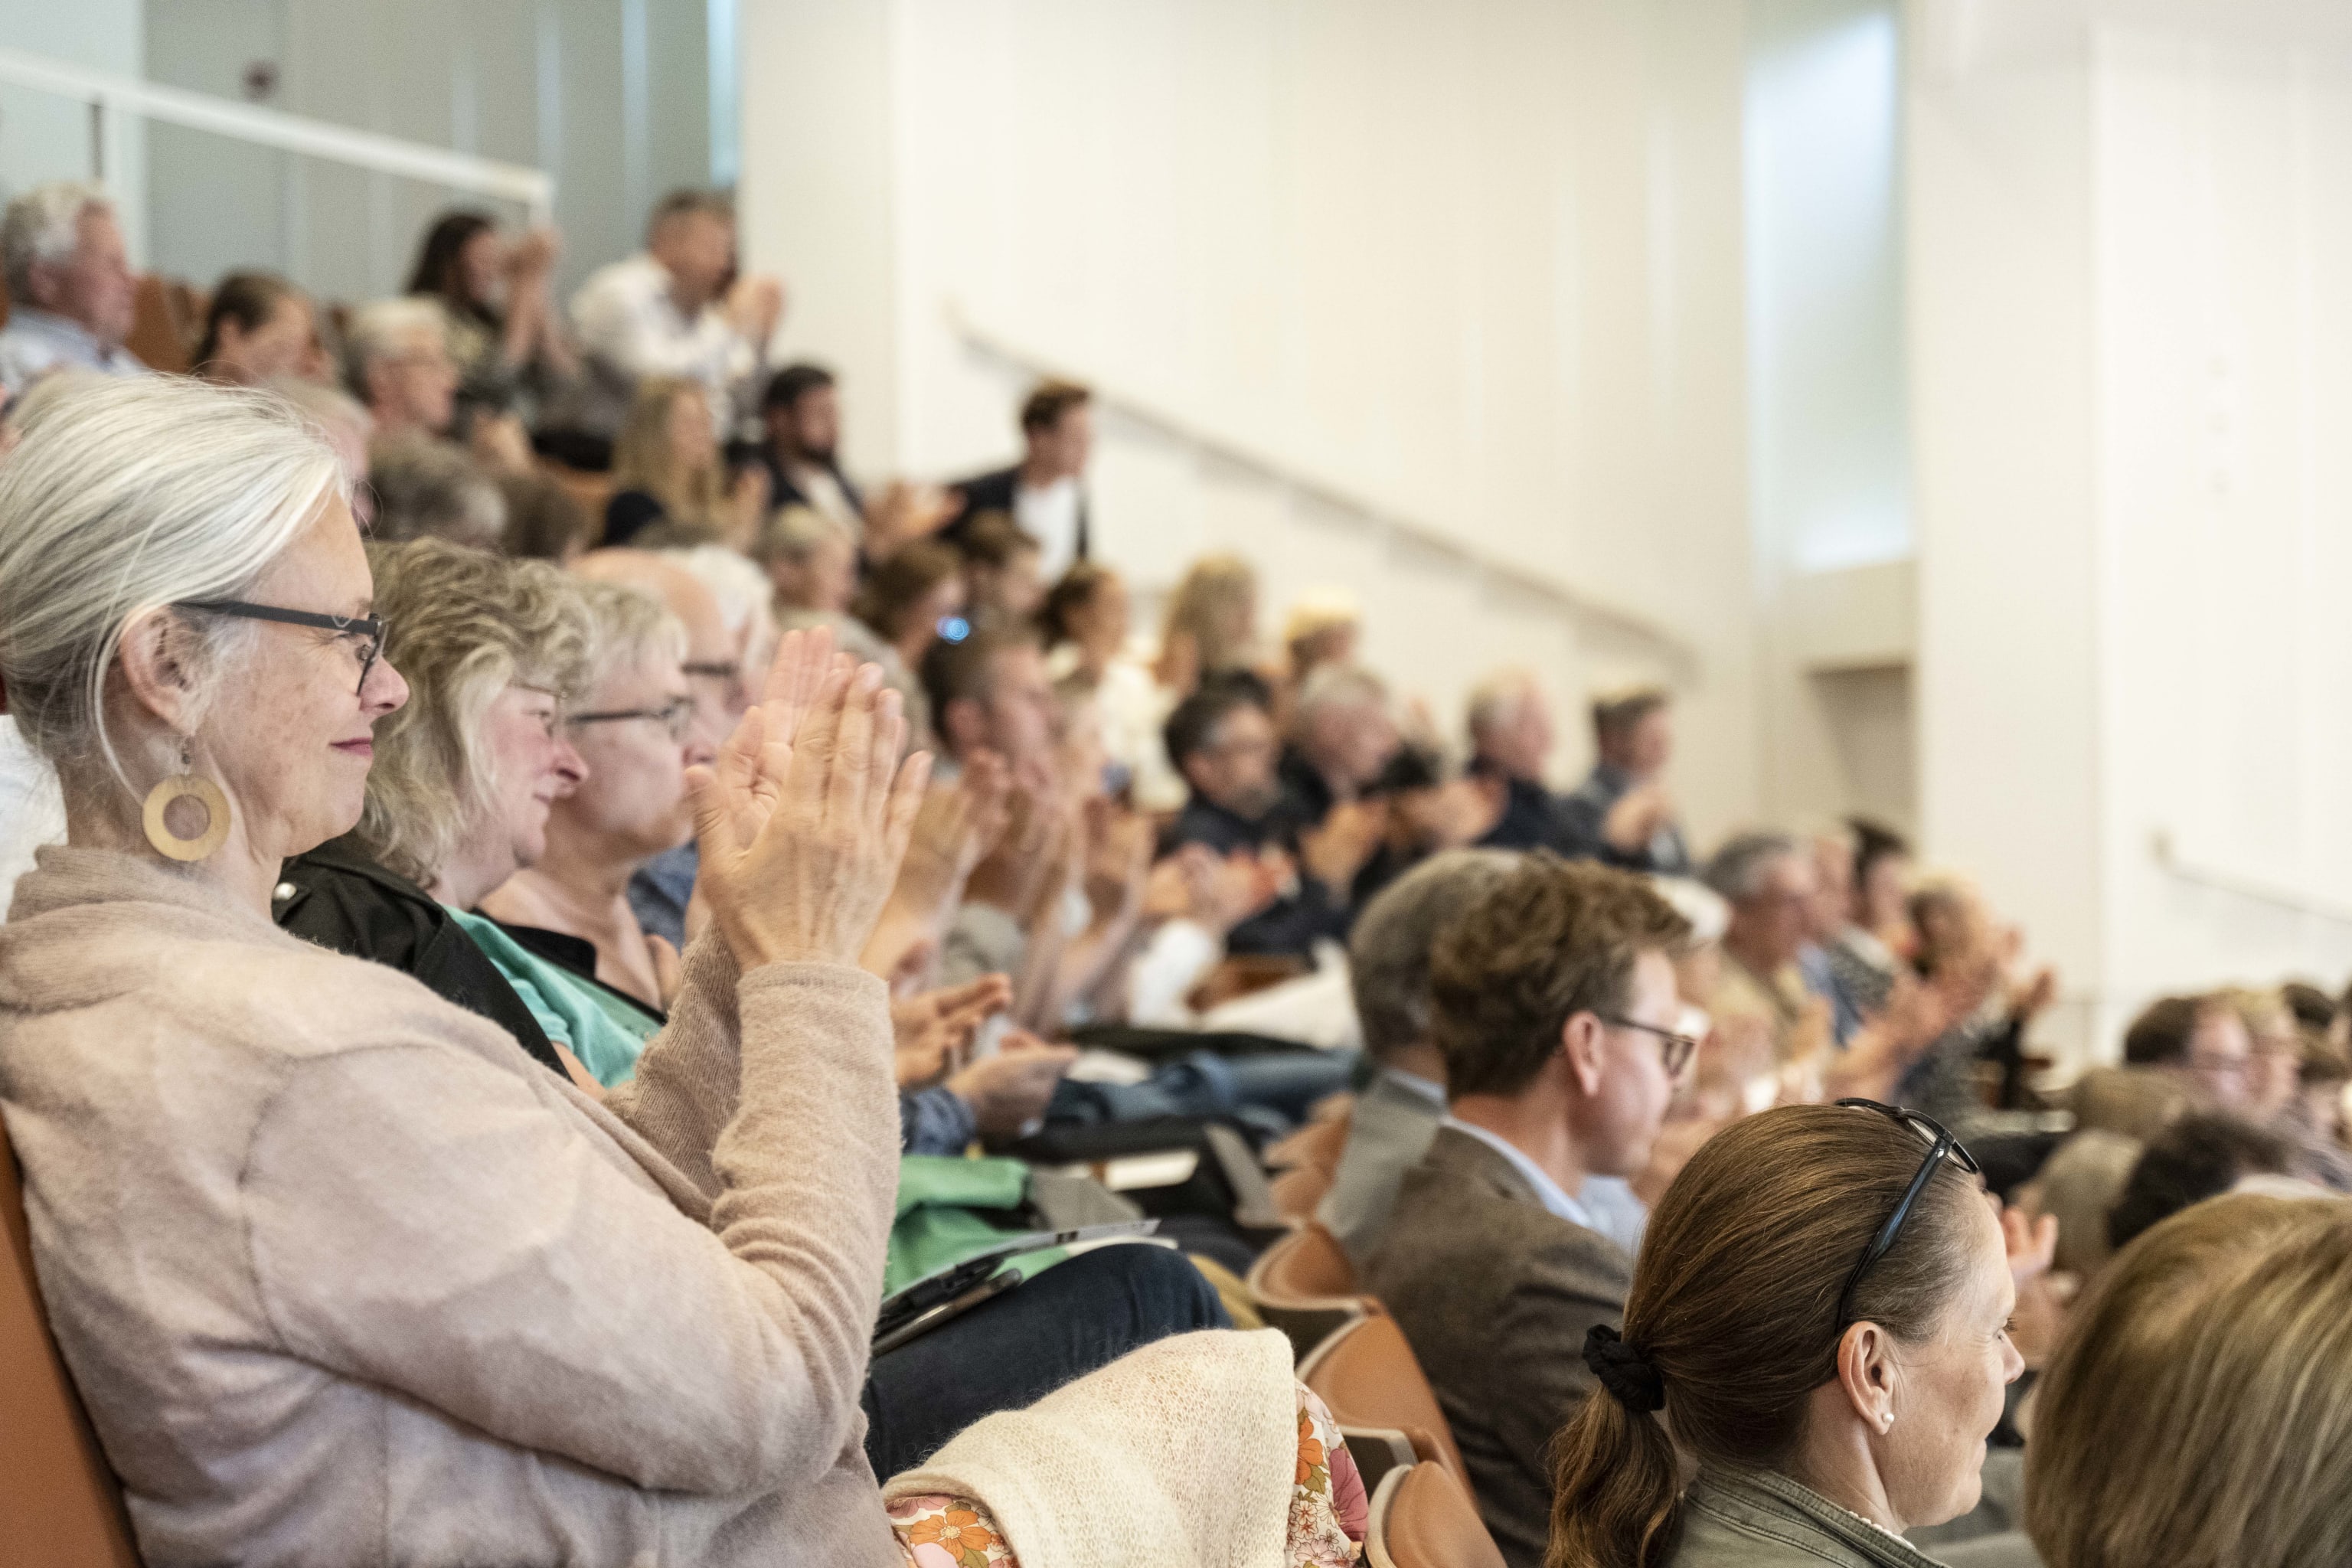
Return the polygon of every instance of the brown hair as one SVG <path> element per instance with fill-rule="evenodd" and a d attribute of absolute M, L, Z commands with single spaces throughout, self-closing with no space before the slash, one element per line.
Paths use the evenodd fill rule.
<path fill-rule="evenodd" d="M 203 331 L 191 361 L 199 373 L 218 355 L 221 326 L 225 321 L 235 321 L 242 331 L 249 333 L 263 328 L 285 300 L 305 298 L 300 289 L 283 277 L 264 271 L 236 271 L 224 277 L 213 293 Z"/>
<path fill-rule="evenodd" d="M 907 543 L 871 567 L 852 607 L 854 616 L 887 641 L 895 641 L 905 628 L 900 624 L 908 613 L 939 584 L 962 572 L 962 558 L 952 547 L 930 539 Z"/>
<path fill-rule="evenodd" d="M 1230 612 L 1246 603 L 1254 608 L 1258 582 L 1254 568 L 1239 555 L 1222 553 L 1202 557 L 1192 564 L 1172 592 L 1166 605 L 1162 631 L 1163 645 L 1181 634 L 1192 637 L 1199 657 L 1198 670 L 1202 679 L 1228 669 L 1247 666 L 1253 651 L 1246 642 L 1233 642 L 1223 623 Z M 1243 634 L 1245 638 L 1254 635 L 1254 628 Z"/>
<path fill-rule="evenodd" d="M 1587 862 L 1573 864 L 1538 851 L 1469 905 L 1437 943 L 1431 959 L 1431 1037 L 1445 1059 L 1451 1093 L 1513 1094 L 1526 1086 L 1560 1047 L 1563 1026 L 1578 1012 L 1615 1013 L 1623 1010 L 1638 955 L 1644 951 L 1675 952 L 1689 936 L 1689 923 L 1641 877 Z"/>
<path fill-rule="evenodd" d="M 1677 1445 L 1705 1466 L 1748 1469 L 1779 1468 L 1800 1440 L 1810 1393 L 1835 1377 L 1839 1296 L 1850 1273 L 1916 1175 L 1927 1146 L 1911 1129 L 1871 1110 L 1808 1105 L 1772 1109 L 1734 1123 L 1704 1144 L 1663 1196 L 1648 1226 L 1623 1314 L 1623 1342 L 1655 1371 L 1664 1392 L 1663 1423 L 1596 1389 L 1558 1438 L 1549 1568 L 1657 1568 L 1676 1540 L 1680 1502 Z M 1940 1163 L 1893 1247 L 1862 1278 L 1853 1300 L 1855 1320 L 1878 1323 L 1902 1342 L 1930 1338 L 1969 1276 L 1970 1231 L 1983 1212 L 1978 1182 L 1948 1159 Z"/>
<path fill-rule="evenodd" d="M 1096 592 L 1118 574 L 1113 569 L 1095 562 L 1083 560 L 1074 563 L 1047 593 L 1037 615 L 1044 639 L 1050 647 L 1076 640 L 1071 624 L 1073 616 L 1091 601 Z"/>
<path fill-rule="evenodd" d="M 1090 403 L 1092 396 L 1090 389 L 1080 384 L 1056 380 L 1048 380 L 1039 384 L 1024 400 L 1020 416 L 1021 427 L 1026 435 L 1051 431 L 1070 409 Z"/>
<path fill-rule="evenodd" d="M 2023 1523 L 2048 1568 L 2099 1568 L 2160 1563 L 2175 1568 L 2273 1568 L 2352 1561 L 2352 1208 L 2342 1202 L 2242 1194 L 2215 1198 L 2163 1221 L 2118 1255 L 2070 1314 L 2065 1334 L 2041 1381 L 2033 1440 L 2027 1447 Z"/>
<path fill-rule="evenodd" d="M 1004 568 L 1023 551 L 1036 552 L 1043 549 L 1037 538 L 1021 527 L 1010 513 L 1001 510 L 985 510 L 975 515 L 954 543 L 970 563 L 985 567 Z"/>
<path fill-rule="evenodd" d="M 1670 695 L 1663 687 L 1644 686 L 1606 693 L 1594 699 L 1590 709 L 1596 736 L 1603 741 L 1625 733 L 1646 716 L 1670 705 Z"/>

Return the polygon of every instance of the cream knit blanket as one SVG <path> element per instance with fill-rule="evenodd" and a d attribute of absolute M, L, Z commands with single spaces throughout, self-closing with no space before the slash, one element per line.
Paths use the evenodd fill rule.
<path fill-rule="evenodd" d="M 1024 1568 L 1282 1568 L 1299 1445 L 1291 1346 L 1280 1331 L 1206 1331 L 1162 1340 L 1054 1393 L 1027 1409 L 989 1415 L 952 1439 L 924 1467 L 892 1479 L 884 1488 L 886 1500 L 927 1494 L 960 1496 L 984 1503 Z"/>

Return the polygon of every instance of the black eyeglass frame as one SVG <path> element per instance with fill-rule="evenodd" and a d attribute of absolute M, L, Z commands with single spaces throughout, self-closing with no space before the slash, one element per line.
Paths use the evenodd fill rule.
<path fill-rule="evenodd" d="M 1606 1026 L 1627 1028 L 1656 1037 L 1664 1044 L 1661 1053 L 1662 1064 L 1670 1079 L 1678 1078 L 1695 1057 L 1703 1043 L 1698 1037 L 1626 1017 L 1595 1013 L 1594 1016 Z"/>
<path fill-rule="evenodd" d="M 1892 1249 L 1909 1215 L 1939 1163 L 1948 1156 L 1969 1174 L 1981 1174 L 1979 1163 L 1950 1131 L 1926 1114 L 1859 1097 L 1835 1100 L 1837 1106 L 1872 1110 L 1914 1131 L 1925 1131 L 1932 1134 L 1926 1157 L 1906 1192 L 1849 1276 L 1839 1299 L 1835 1327 L 1840 1333 L 1855 1320 L 1851 1311 L 1853 1295 L 1866 1273 Z"/>
<path fill-rule="evenodd" d="M 343 635 L 357 634 L 371 639 L 360 655 L 361 668 L 356 691 L 362 693 L 374 664 L 380 659 L 388 634 L 387 624 L 380 618 L 369 616 L 343 616 L 265 605 L 236 600 L 178 601 L 173 607 L 237 618 L 257 620 L 330 631 Z"/>
<path fill-rule="evenodd" d="M 573 726 L 641 720 L 653 720 L 664 723 L 673 741 L 682 741 L 692 723 L 696 704 L 692 696 L 681 696 L 658 708 L 642 708 L 562 714 L 562 723 Z"/>

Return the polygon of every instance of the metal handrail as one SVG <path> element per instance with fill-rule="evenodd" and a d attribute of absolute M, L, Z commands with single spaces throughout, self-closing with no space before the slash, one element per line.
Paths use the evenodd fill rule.
<path fill-rule="evenodd" d="M 115 110 L 259 144 L 514 201 L 526 207 L 534 224 L 551 220 L 555 179 L 546 172 L 89 68 L 21 51 L 0 48 L 0 80 L 52 93 L 90 105 L 94 171 L 103 179 L 110 163 L 107 110 Z"/>
<path fill-rule="evenodd" d="M 944 304 L 950 327 L 969 349 L 1031 376 L 1077 381 L 1088 385 L 1097 405 L 1173 439 L 1344 513 L 1365 517 L 1376 530 L 1450 560 L 1480 577 L 1553 604 L 1579 618 L 1607 624 L 1661 647 L 1685 681 L 1696 681 L 1702 667 L 1698 652 L 1686 637 L 1646 614 L 1602 595 L 1470 545 L 1449 531 L 1382 504 L 1293 459 L 1268 451 L 1244 437 L 1213 429 L 1140 394 L 1066 366 L 971 320 L 958 300 Z"/>

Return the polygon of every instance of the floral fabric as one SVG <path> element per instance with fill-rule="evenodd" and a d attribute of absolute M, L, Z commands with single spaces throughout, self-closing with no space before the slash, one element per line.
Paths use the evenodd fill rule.
<path fill-rule="evenodd" d="M 1352 1568 L 1360 1560 L 1368 1515 L 1368 1501 L 1360 1474 L 1323 1403 L 1303 1385 L 1297 1385 L 1299 1439 L 1285 1555 L 1286 1568 Z M 913 1568 L 1017 1568 L 1018 1561 L 983 1502 L 943 1494 L 903 1497 L 888 1506 L 888 1516 L 906 1563 Z M 1104 1499 L 1097 1506 L 1116 1506 L 1116 1500 Z"/>

